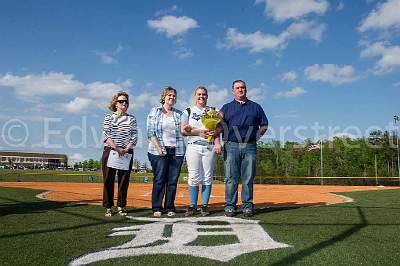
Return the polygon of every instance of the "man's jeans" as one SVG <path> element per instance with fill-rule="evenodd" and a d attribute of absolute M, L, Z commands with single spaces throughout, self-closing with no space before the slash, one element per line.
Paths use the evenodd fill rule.
<path fill-rule="evenodd" d="M 225 185 L 225 199 L 226 201 L 225 210 L 232 209 L 237 210 L 239 176 L 241 177 L 242 185 L 241 197 L 242 201 L 242 208 L 244 209 L 253 210 L 253 188 L 256 165 L 256 142 L 248 143 L 240 143 L 227 141 L 224 146 L 224 159 Z"/>
<path fill-rule="evenodd" d="M 166 148 L 167 150 L 167 155 L 161 156 L 148 153 L 148 157 L 152 167 L 154 178 L 153 182 L 152 197 L 152 208 L 153 212 L 158 211 L 175 211 L 175 206 L 174 204 L 177 186 L 177 184 L 181 169 L 181 166 L 183 162 L 183 156 L 175 156 L 175 149 Z M 163 209 L 162 203 L 165 194 L 165 203 Z"/>

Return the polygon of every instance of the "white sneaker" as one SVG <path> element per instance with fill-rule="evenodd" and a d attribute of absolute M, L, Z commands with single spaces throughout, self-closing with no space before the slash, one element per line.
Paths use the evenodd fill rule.
<path fill-rule="evenodd" d="M 162 214 L 160 211 L 157 211 L 153 213 L 153 216 L 157 218 L 160 218 Z"/>
<path fill-rule="evenodd" d="M 105 217 L 111 217 L 112 215 L 112 209 L 110 208 L 106 208 Z"/>
<path fill-rule="evenodd" d="M 168 217 L 173 217 L 177 214 L 173 211 L 169 211 L 167 214 Z"/>
<path fill-rule="evenodd" d="M 122 207 L 118 207 L 118 214 L 121 216 L 126 216 L 127 214 L 126 210 L 124 210 L 126 209 Z"/>

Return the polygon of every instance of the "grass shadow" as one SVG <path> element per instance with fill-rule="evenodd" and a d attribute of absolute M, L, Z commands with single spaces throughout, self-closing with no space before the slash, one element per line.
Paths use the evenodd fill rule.
<path fill-rule="evenodd" d="M 276 266 L 281 265 L 289 265 L 293 264 L 302 259 L 313 254 L 338 242 L 342 241 L 356 233 L 367 226 L 369 225 L 364 214 L 360 207 L 356 207 L 361 221 L 361 223 L 355 225 L 351 228 L 329 239 L 295 253 L 276 262 L 270 265 Z"/>
<path fill-rule="evenodd" d="M 44 214 L 53 212 L 65 214 L 66 215 L 84 219 L 90 221 L 90 222 L 77 225 L 63 226 L 50 229 L 43 229 L 0 235 L 0 239 L 4 239 L 22 236 L 55 232 L 67 231 L 87 227 L 96 226 L 109 223 L 124 223 L 128 220 L 122 217 L 112 217 L 112 218 L 84 213 L 81 209 L 74 211 L 74 209 L 78 207 L 87 206 L 87 204 L 81 203 L 57 202 L 37 198 L 30 201 L 25 201 L 3 196 L 0 196 L 0 200 L 4 202 L 0 204 L 0 218 L 8 215 L 21 214 Z M 149 211 L 143 207 L 139 209 L 131 209 L 127 211 L 131 215 L 140 214 L 144 211 Z M 70 208 L 74 208 L 71 210 L 66 210 Z M 28 190 L 37 191 L 32 189 Z"/>

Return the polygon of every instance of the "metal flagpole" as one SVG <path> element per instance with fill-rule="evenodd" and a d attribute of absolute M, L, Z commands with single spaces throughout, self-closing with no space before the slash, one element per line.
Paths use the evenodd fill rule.
<path fill-rule="evenodd" d="M 398 115 L 395 115 L 394 118 L 394 124 L 396 124 L 397 126 L 397 131 L 395 126 L 395 128 L 397 143 L 397 161 L 398 173 L 399 185 L 400 183 L 400 161 L 399 144 L 399 136 L 398 138 L 399 130 L 398 131 L 399 126 L 398 126 L 396 122 L 400 122 L 398 121 L 400 120 Z"/>
<path fill-rule="evenodd" d="M 320 156 L 321 172 L 321 185 L 323 185 L 324 184 L 323 179 L 323 158 L 322 154 L 323 150 L 323 142 L 321 138 L 320 143 Z"/>
<path fill-rule="evenodd" d="M 396 136 L 397 140 L 397 159 L 398 173 L 399 185 L 400 183 L 400 160 L 399 145 L 399 139 L 397 133 L 398 135 L 398 129 L 397 132 Z"/>

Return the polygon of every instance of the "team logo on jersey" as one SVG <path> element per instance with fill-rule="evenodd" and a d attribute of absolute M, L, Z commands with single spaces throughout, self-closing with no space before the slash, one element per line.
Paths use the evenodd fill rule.
<path fill-rule="evenodd" d="M 100 251 L 84 255 L 70 262 L 70 265 L 83 265 L 95 262 L 116 258 L 157 254 L 164 254 L 187 255 L 206 258 L 224 262 L 230 261 L 237 256 L 256 251 L 290 247 L 289 245 L 274 241 L 263 229 L 256 220 L 247 220 L 238 218 L 218 217 L 184 218 L 161 218 L 131 217 L 127 218 L 137 221 L 151 222 L 146 224 L 115 228 L 109 236 L 118 237 L 116 236 L 136 235 L 132 240 L 117 246 Z M 222 244 L 220 243 L 213 246 L 207 246 L 191 245 L 199 236 L 224 236 L 229 235 L 236 236 L 237 243 Z"/>
<path fill-rule="evenodd" d="M 195 121 L 199 121 L 200 120 L 202 116 L 198 114 L 194 113 L 192 115 L 192 119 L 197 120 Z"/>

